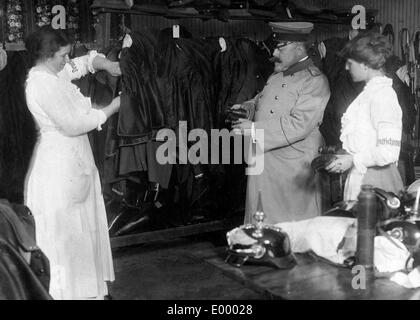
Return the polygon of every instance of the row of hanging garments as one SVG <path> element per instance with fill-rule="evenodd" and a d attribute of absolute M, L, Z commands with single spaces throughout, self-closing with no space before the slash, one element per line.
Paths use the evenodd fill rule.
<path fill-rule="evenodd" d="M 0 198 L 7 199 L 11 202 L 23 204 L 23 195 L 25 175 L 28 169 L 37 137 L 37 132 L 36 125 L 28 109 L 26 104 L 24 87 L 30 62 L 26 51 L 7 51 L 7 63 L 0 72 Z"/>
<path fill-rule="evenodd" d="M 269 44 L 255 42 L 244 38 L 230 39 L 226 38 L 194 39 L 181 25 L 178 37 L 174 37 L 173 28 L 130 33 L 130 47 L 113 47 L 104 51 L 108 58 L 120 61 L 122 77 L 117 79 L 100 72 L 80 80 L 79 84 L 86 95 L 91 97 L 93 103 L 105 106 L 121 91 L 121 111 L 109 120 L 103 131 L 91 134 L 91 142 L 103 183 L 106 196 L 111 204 L 119 203 L 109 217 L 111 234 L 120 235 L 134 230 L 137 222 L 148 225 L 145 229 L 165 227 L 169 225 L 185 225 L 201 219 L 208 220 L 216 219 L 218 215 L 243 207 L 246 184 L 244 166 L 222 165 L 160 164 L 156 159 L 156 151 L 164 142 L 156 141 L 156 134 L 162 129 L 171 129 L 178 135 L 180 121 L 187 124 L 187 130 L 202 129 L 209 133 L 211 129 L 221 129 L 225 127 L 225 111 L 234 104 L 243 102 L 254 97 L 264 86 L 268 77 L 274 69 L 269 61 L 270 55 Z M 121 203 L 123 208 L 127 214 L 121 213 Z"/>

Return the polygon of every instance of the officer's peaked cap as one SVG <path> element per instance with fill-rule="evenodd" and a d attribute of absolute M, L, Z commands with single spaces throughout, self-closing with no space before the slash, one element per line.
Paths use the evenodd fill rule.
<path fill-rule="evenodd" d="M 269 22 L 269 26 L 272 28 L 273 34 L 273 39 L 276 41 L 292 41 L 301 42 L 308 41 L 311 33 L 314 27 L 313 23 L 307 22 Z"/>

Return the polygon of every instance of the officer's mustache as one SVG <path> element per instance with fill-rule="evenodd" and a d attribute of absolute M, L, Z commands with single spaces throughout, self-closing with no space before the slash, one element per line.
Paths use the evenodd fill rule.
<path fill-rule="evenodd" d="M 276 57 L 272 56 L 274 57 L 272 57 L 268 60 L 272 63 L 282 63 L 282 60 L 280 58 Z"/>

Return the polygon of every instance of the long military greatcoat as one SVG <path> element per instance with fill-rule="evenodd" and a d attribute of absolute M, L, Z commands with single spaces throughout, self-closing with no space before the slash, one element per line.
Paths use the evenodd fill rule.
<path fill-rule="evenodd" d="M 296 221 L 313 218 L 321 213 L 321 196 L 316 177 L 310 165 L 312 160 L 317 156 L 319 147 L 324 143 L 318 128 L 322 121 L 324 110 L 330 96 L 330 92 L 327 78 L 313 64 L 312 60 L 308 59 L 290 67 L 287 71 L 273 74 L 268 80 L 264 89 L 252 100 L 244 103 L 245 107 L 255 110 L 254 120 L 256 129 L 264 129 L 264 169 L 261 175 L 249 175 L 248 180 L 246 206 L 245 223 L 253 222 L 253 215 L 256 211 L 259 191 L 261 191 L 262 204 L 266 217 L 265 222 L 269 224 L 290 221 Z"/>

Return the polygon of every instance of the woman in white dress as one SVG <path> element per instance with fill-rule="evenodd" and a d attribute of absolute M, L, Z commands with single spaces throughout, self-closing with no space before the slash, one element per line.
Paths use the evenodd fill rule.
<path fill-rule="evenodd" d="M 396 164 L 399 158 L 402 133 L 402 111 L 395 92 L 392 86 L 392 79 L 385 76 L 384 66 L 392 51 L 392 46 L 386 38 L 377 34 L 364 34 L 352 39 L 344 49 L 343 54 L 347 59 L 346 67 L 355 82 L 364 81 L 366 85 L 361 93 L 352 103 L 342 117 L 341 141 L 348 154 L 340 156 L 326 168 L 329 172 L 340 173 L 350 170 L 346 182 L 344 192 L 344 200 L 349 201 L 356 200 L 363 184 L 367 184 L 398 194 L 403 188 L 403 183 Z"/>
<path fill-rule="evenodd" d="M 71 48 L 69 41 L 63 33 L 50 27 L 43 27 L 29 36 L 26 42 L 26 47 L 34 62 L 34 67 L 30 69 L 26 83 L 26 94 L 27 104 L 38 126 L 39 136 L 25 184 L 25 204 L 32 210 L 36 223 L 36 240 L 50 261 L 51 272 L 50 293 L 54 299 L 103 299 L 108 293 L 106 281 L 114 281 L 114 274 L 105 208 L 99 177 L 92 153 L 87 134 L 90 130 L 101 129 L 102 124 L 120 108 L 120 97 L 115 98 L 111 104 L 100 110 L 93 109 L 89 98 L 85 98 L 71 81 L 96 70 L 106 70 L 115 76 L 121 74 L 119 64 L 108 60 L 94 51 L 88 55 L 69 61 L 69 55 Z"/>

